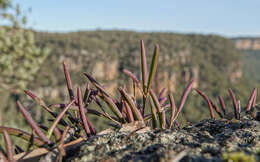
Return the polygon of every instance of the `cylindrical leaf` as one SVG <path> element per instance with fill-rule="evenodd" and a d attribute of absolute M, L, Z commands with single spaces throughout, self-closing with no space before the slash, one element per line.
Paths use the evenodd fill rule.
<path fill-rule="evenodd" d="M 176 111 L 176 107 L 174 99 L 172 94 L 170 94 L 169 97 L 171 108 L 171 115 L 170 120 L 169 129 L 171 129 L 174 122 L 175 113 Z"/>
<path fill-rule="evenodd" d="M 11 140 L 9 135 L 7 131 L 5 129 L 3 132 L 5 144 L 7 154 L 8 160 L 8 161 L 13 162 L 15 161 L 14 158 L 13 148 Z"/>
<path fill-rule="evenodd" d="M 163 112 L 158 99 L 156 95 L 152 89 L 150 89 L 150 94 L 152 98 L 154 104 L 156 108 L 159 118 L 161 128 L 163 128 L 164 129 L 166 124 L 165 123 L 164 116 L 163 118 L 163 113 L 161 112 Z"/>
<path fill-rule="evenodd" d="M 126 109 L 128 121 L 131 123 L 132 122 L 134 122 L 134 119 L 132 111 L 128 104 L 124 101 L 123 102 L 123 103 Z"/>
<path fill-rule="evenodd" d="M 147 85 L 147 74 L 148 76 L 147 72 L 148 74 L 147 69 L 147 62 L 145 49 L 144 44 L 144 42 L 145 41 L 141 40 L 141 60 L 142 76 L 142 81 L 143 91 L 146 91 Z"/>
<path fill-rule="evenodd" d="M 70 97 L 71 101 L 75 98 L 74 95 L 74 94 L 71 81 L 70 75 L 66 65 L 64 61 L 63 64 L 63 65 L 65 77 L 67 85 L 68 92 Z"/>
<path fill-rule="evenodd" d="M 223 116 L 220 111 L 219 107 L 214 104 L 212 100 L 210 100 L 211 103 L 215 111 L 216 111 L 220 118 L 223 118 Z"/>
<path fill-rule="evenodd" d="M 256 89 L 255 87 L 251 94 L 249 99 L 248 102 L 246 109 L 247 112 L 249 112 L 252 106 L 254 99 L 256 95 Z"/>
<path fill-rule="evenodd" d="M 152 120 L 152 124 L 153 128 L 156 128 L 157 126 L 157 122 L 158 122 L 156 109 L 153 101 L 151 97 L 150 98 L 149 97 L 151 106 Z"/>
<path fill-rule="evenodd" d="M 70 107 L 75 101 L 75 99 L 72 99 L 72 100 L 60 113 L 56 118 L 53 123 L 51 127 L 49 129 L 47 133 L 47 136 L 50 140 L 53 131 L 59 122 L 62 118 L 63 116 Z"/>
<path fill-rule="evenodd" d="M 207 97 L 204 93 L 197 89 L 195 89 L 198 93 L 200 95 L 204 98 L 208 105 L 208 106 L 210 113 L 212 119 L 215 119 L 215 115 L 213 109 L 213 107 L 208 97 L 208 95 Z"/>
<path fill-rule="evenodd" d="M 141 113 L 138 109 L 133 101 L 129 95 L 121 88 L 119 88 L 119 91 L 123 98 L 129 105 L 132 110 L 133 113 L 137 120 L 138 119 L 140 121 L 144 121 L 144 120 Z"/>
<path fill-rule="evenodd" d="M 234 111 L 235 118 L 238 119 L 238 106 L 237 101 L 235 95 L 230 87 L 229 90 L 228 89 L 230 95 L 232 99 Z"/>
<path fill-rule="evenodd" d="M 105 96 L 102 96 L 103 99 L 107 104 L 112 111 L 119 119 L 120 120 L 122 121 L 123 119 L 122 114 L 119 110 L 115 103 L 114 103 L 112 99 L 104 95 Z"/>
<path fill-rule="evenodd" d="M 220 95 L 219 98 L 218 96 L 219 102 L 221 106 L 222 110 L 225 116 L 226 114 L 226 107 L 223 99 Z"/>
<path fill-rule="evenodd" d="M 45 135 L 41 130 L 36 122 L 34 121 L 29 113 L 22 105 L 19 100 L 18 102 L 17 100 L 17 104 L 24 117 L 25 117 L 27 121 L 30 125 L 32 128 L 33 129 L 34 129 L 37 135 L 45 142 L 49 144 L 51 143 L 51 142 Z"/>
<path fill-rule="evenodd" d="M 30 134 L 19 129 L 13 128 L 11 128 L 0 126 L 0 132 L 1 134 L 4 130 L 8 132 L 9 135 L 18 137 L 28 142 L 30 139 L 31 134 L 30 136 Z M 34 140 L 35 140 L 34 143 L 39 146 L 44 144 L 44 142 L 40 139 L 37 137 L 35 137 Z"/>
<path fill-rule="evenodd" d="M 181 98 L 179 108 L 178 106 L 178 111 L 176 115 L 178 115 L 178 114 L 183 107 L 188 95 L 190 92 L 193 84 L 195 80 L 193 79 L 188 85 L 185 89 Z"/>
<path fill-rule="evenodd" d="M 84 110 L 82 99 L 81 94 L 80 87 L 78 87 L 77 90 L 78 108 L 79 106 L 80 117 L 82 121 L 83 127 L 87 136 L 90 136 L 91 134 L 90 129 L 88 125 L 86 116 Z"/>
<path fill-rule="evenodd" d="M 149 76 L 148 80 L 146 93 L 149 93 L 150 89 L 151 86 L 155 76 L 157 68 L 158 61 L 159 51 L 159 46 L 157 45 L 155 45 L 154 53 L 153 55 L 152 62 L 150 68 Z"/>

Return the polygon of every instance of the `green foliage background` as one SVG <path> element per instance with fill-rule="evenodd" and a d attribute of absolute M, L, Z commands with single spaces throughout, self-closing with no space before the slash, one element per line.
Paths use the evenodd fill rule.
<path fill-rule="evenodd" d="M 21 97 L 22 90 L 26 89 L 27 85 L 31 83 L 34 79 L 35 75 L 39 70 L 42 64 L 47 56 L 49 52 L 47 48 L 40 48 L 36 46 L 34 36 L 34 34 L 31 30 L 23 28 L 26 22 L 26 17 L 21 13 L 19 5 L 13 4 L 11 0 L 0 0 L 0 19 L 1 23 L 0 30 L 0 92 L 0 123 L 1 125 L 5 124 L 14 126 L 18 126 L 24 124 L 23 120 L 18 113 L 16 109 L 15 101 Z"/>

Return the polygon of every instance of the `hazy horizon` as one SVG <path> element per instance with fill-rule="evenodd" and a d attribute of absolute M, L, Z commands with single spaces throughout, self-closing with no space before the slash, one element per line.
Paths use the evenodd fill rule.
<path fill-rule="evenodd" d="M 24 11 L 31 8 L 32 12 L 26 14 L 28 18 L 28 23 L 27 27 L 30 27 L 37 31 L 58 32 L 71 32 L 82 31 L 105 30 L 121 30 L 143 32 L 168 32 L 190 34 L 210 34 L 219 35 L 227 37 L 260 37 L 260 23 L 257 18 L 257 15 L 260 15 L 260 1 L 255 0 L 243 1 L 244 0 L 230 1 L 222 0 L 210 2 L 206 0 L 188 1 L 167 0 L 160 2 L 152 0 L 148 1 L 140 1 L 134 0 L 130 2 L 126 1 L 123 2 L 118 0 L 110 1 L 90 1 L 90 2 L 79 0 L 74 2 L 66 0 L 62 1 L 55 1 L 47 0 L 43 1 L 27 0 L 22 1 L 14 0 L 14 3 L 19 3 Z"/>

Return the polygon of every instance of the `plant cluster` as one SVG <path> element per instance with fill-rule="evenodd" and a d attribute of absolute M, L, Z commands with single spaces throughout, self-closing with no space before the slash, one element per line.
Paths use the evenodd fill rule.
<path fill-rule="evenodd" d="M 244 112 L 252 116 L 252 118 L 259 120 L 259 112 L 257 112 L 256 113 L 255 108 L 259 106 L 256 103 L 257 90 L 255 87 L 251 93 L 250 97 L 249 97 L 247 105 L 245 107 L 241 107 L 240 101 L 238 100 L 237 99 L 235 93 L 231 90 L 233 89 L 229 88 L 228 91 L 230 95 L 233 105 L 233 112 L 227 113 L 226 106 L 222 97 L 223 96 L 218 96 L 218 98 L 221 109 L 205 94 L 201 91 L 197 89 L 195 89 L 200 96 L 202 96 L 207 103 L 210 113 L 211 119 L 215 119 L 216 118 L 214 112 L 215 111 L 218 115 L 220 118 L 229 119 L 235 119 L 240 120 L 241 116 L 241 113 Z"/>
<path fill-rule="evenodd" d="M 183 92 L 177 107 L 172 93 L 166 96 L 166 88 L 162 89 L 159 94 L 155 93 L 152 86 L 156 74 L 159 54 L 159 46 L 155 45 L 154 51 L 150 67 L 148 72 L 146 53 L 143 40 L 141 43 L 141 79 L 125 68 L 123 72 L 132 79 L 132 85 L 133 93 L 128 93 L 125 87 L 119 87 L 118 91 L 121 96 L 117 98 L 110 95 L 101 84 L 94 79 L 90 74 L 84 73 L 89 82 L 86 83 L 85 91 L 82 96 L 80 87 L 78 85 L 75 96 L 72 84 L 70 74 L 65 63 L 63 65 L 70 101 L 65 103 L 48 105 L 39 97 L 32 92 L 27 90 L 24 91 L 29 97 L 37 103 L 52 116 L 51 122 L 51 126 L 42 125 L 34 121 L 27 109 L 23 106 L 21 102 L 17 100 L 17 105 L 19 109 L 32 129 L 32 134 L 28 133 L 19 129 L 0 126 L 0 131 L 4 137 L 6 147 L 5 152 L 1 148 L 0 153 L 0 158 L 12 161 L 16 160 L 24 156 L 28 156 L 28 152 L 31 151 L 29 154 L 38 154 L 33 147 L 39 147 L 38 152 L 45 153 L 56 148 L 59 153 L 57 160 L 62 160 L 62 157 L 66 155 L 66 149 L 85 140 L 89 137 L 96 134 L 95 128 L 91 121 L 88 119 L 87 114 L 93 114 L 107 119 L 112 122 L 114 126 L 119 127 L 127 123 L 140 122 L 145 126 L 151 126 L 155 129 L 172 129 L 179 125 L 177 121 L 178 117 L 184 106 L 186 100 L 192 88 L 194 80 L 189 83 Z M 220 101 L 224 115 L 222 115 L 218 107 L 204 94 L 200 91 L 196 90 L 199 94 L 203 96 L 209 105 L 211 118 L 215 119 L 214 110 L 218 113 L 220 117 L 225 117 L 226 109 L 221 96 Z M 18 146 L 13 147 L 9 135 L 13 135 L 28 141 L 28 146 L 26 151 Z M 240 107 L 235 98 L 235 96 L 231 89 L 230 90 L 235 112 L 235 118 L 239 120 L 240 112 Z M 255 107 L 256 93 L 256 88 L 250 98 L 246 111 L 250 111 L 251 107 Z M 137 95 L 137 90 L 142 95 L 141 102 L 138 102 Z M 90 108 L 91 103 L 98 105 L 99 110 Z M 61 109 L 59 113 L 54 109 Z M 165 114 L 170 112 L 169 117 Z M 17 155 L 14 156 L 13 149 Z"/>

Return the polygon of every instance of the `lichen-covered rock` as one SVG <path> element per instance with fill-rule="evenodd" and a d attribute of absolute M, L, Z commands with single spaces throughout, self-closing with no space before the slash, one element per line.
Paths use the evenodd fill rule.
<path fill-rule="evenodd" d="M 260 122 L 258 121 L 246 119 L 239 120 L 241 121 L 235 120 L 232 121 L 228 120 L 204 120 L 198 123 L 187 126 L 179 130 L 153 130 L 140 133 L 126 132 L 120 132 L 118 131 L 106 134 L 91 137 L 71 156 L 63 157 L 68 161 L 115 161 L 186 161 L 192 162 L 207 161 L 220 161 L 227 160 L 230 154 L 238 152 L 249 156 L 251 160 L 253 157 L 256 161 L 260 161 L 259 151 L 260 153 Z"/>

